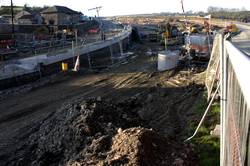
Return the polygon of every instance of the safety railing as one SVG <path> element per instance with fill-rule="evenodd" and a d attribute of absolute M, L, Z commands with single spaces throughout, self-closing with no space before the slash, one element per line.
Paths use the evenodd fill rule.
<path fill-rule="evenodd" d="M 43 63 L 44 65 L 48 65 L 57 62 L 63 61 L 63 60 L 71 58 L 79 54 L 82 55 L 110 46 L 116 43 L 121 43 L 123 39 L 128 38 L 132 31 L 132 28 L 129 26 L 123 29 L 119 32 L 113 34 L 107 37 L 106 40 L 100 40 L 93 42 L 87 43 L 89 42 L 87 42 L 83 44 L 78 43 L 78 46 L 74 45 L 73 49 L 69 47 L 70 48 L 60 49 L 56 52 L 58 53 L 52 52 L 51 52 L 44 54 L 39 55 L 32 57 L 33 56 L 20 59 L 10 60 L 2 62 L 2 64 L 0 61 L 0 80 L 3 79 L 19 76 L 25 74 L 34 72 L 39 71 L 39 67 L 37 67 L 39 63 Z"/>
<path fill-rule="evenodd" d="M 101 38 L 101 34 L 86 34 L 82 36 L 78 36 L 77 39 L 75 37 L 59 39 L 52 35 L 38 36 L 37 36 L 33 34 L 22 34 L 18 33 L 20 34 L 15 34 L 14 38 L 16 39 L 15 46 L 19 51 L 18 52 L 17 57 L 20 58 L 30 57 L 37 56 L 43 54 L 56 54 L 61 52 L 61 50 L 66 50 L 70 48 L 72 48 L 72 41 L 74 47 L 80 47 L 84 45 L 91 44 L 89 43 L 103 42 L 103 39 Z M 124 29 L 114 29 L 116 30 L 111 29 L 110 31 L 105 31 L 105 39 L 114 38 L 122 33 Z M 0 34 L 0 39 L 8 37 L 8 35 L 4 35 Z M 1 48 L 6 49 L 6 48 L 8 44 L 6 44 Z M 1 47 L 1 41 L 0 43 L 0 49 Z M 10 34 L 9 37 L 10 39 Z"/>
<path fill-rule="evenodd" d="M 250 57 L 244 54 L 239 50 L 229 41 L 225 40 L 221 40 L 220 53 L 220 66 L 221 98 L 221 140 L 220 144 L 221 148 L 220 161 L 222 166 L 237 166 L 250 165 L 250 126 L 249 128 L 250 120 L 250 79 L 249 75 L 250 67 Z"/>

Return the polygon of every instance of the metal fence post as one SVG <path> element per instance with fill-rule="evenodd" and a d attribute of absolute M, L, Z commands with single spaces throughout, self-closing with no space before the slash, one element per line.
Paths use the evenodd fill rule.
<path fill-rule="evenodd" d="M 225 161 L 227 161 L 226 154 L 226 136 L 227 130 L 226 126 L 227 126 L 226 122 L 227 114 L 227 99 L 228 81 L 228 60 L 227 51 L 224 43 L 225 41 L 224 37 L 222 35 L 221 40 L 220 52 L 221 58 L 221 69 L 220 67 L 221 73 L 221 120 L 221 135 L 220 156 L 220 165 L 223 166 L 229 164 Z"/>
<path fill-rule="evenodd" d="M 220 94 L 221 98 L 220 103 L 221 107 L 220 116 L 220 124 L 221 128 L 220 133 L 220 165 L 223 166 L 224 164 L 224 126 L 223 115 L 224 109 L 223 104 L 224 106 L 223 102 L 224 102 L 223 100 L 225 96 L 223 96 L 225 88 L 224 90 L 223 81 L 224 81 L 223 77 L 224 79 L 224 72 L 223 67 L 224 63 L 223 58 L 224 53 L 223 55 L 224 50 L 223 50 L 224 48 L 223 37 L 224 36 L 220 35 L 220 50 L 219 48 L 220 52 L 220 85 L 221 83 L 220 88 L 221 86 Z"/>

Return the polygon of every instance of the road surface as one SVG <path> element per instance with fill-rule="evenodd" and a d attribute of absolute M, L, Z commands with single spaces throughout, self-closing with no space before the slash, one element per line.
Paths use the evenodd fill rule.
<path fill-rule="evenodd" d="M 233 38 L 232 40 L 233 44 L 237 47 L 243 52 L 249 56 L 250 56 L 250 24 L 248 23 L 241 23 L 237 22 L 236 24 L 239 29 L 240 29 L 241 33 Z"/>

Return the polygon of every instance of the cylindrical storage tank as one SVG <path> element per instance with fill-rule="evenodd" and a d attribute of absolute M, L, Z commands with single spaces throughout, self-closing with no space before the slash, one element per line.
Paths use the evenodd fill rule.
<path fill-rule="evenodd" d="M 177 66 L 179 59 L 179 51 L 163 51 L 158 54 L 158 70 L 161 71 L 169 70 L 175 68 Z"/>

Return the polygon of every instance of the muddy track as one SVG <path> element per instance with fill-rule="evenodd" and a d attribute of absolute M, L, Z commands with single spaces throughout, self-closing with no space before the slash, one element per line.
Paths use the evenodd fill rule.
<path fill-rule="evenodd" d="M 125 88 L 135 84 L 142 75 L 142 73 L 138 73 L 140 74 L 130 74 L 127 76 L 122 76 L 125 77 L 121 82 L 116 83 L 116 81 L 119 81 L 119 76 L 118 79 L 117 79 L 111 75 L 107 77 L 99 79 L 94 82 L 89 82 L 85 83 L 84 81 L 84 84 L 85 88 L 83 93 L 80 89 L 78 93 L 77 90 L 79 88 L 72 90 L 74 91 L 70 91 L 63 93 L 62 92 L 63 96 L 59 95 L 57 96 L 55 95 L 51 96 L 50 100 L 48 100 L 42 101 L 37 104 L 29 106 L 25 105 L 25 108 L 21 108 L 13 113 L 8 114 L 4 116 L 0 116 L 0 123 L 3 123 L 7 121 L 11 121 L 30 114 L 37 111 L 45 108 L 50 105 L 57 103 L 59 103 L 63 100 L 65 101 L 74 97 L 75 96 L 89 97 L 92 96 L 106 96 L 116 90 L 114 89 L 117 88 Z M 45 94 L 48 95 L 48 96 L 53 93 L 57 93 L 52 91 L 50 94 Z M 18 106 L 15 104 L 10 107 L 12 107 L 15 105 Z M 113 86 L 114 83 L 114 88 Z"/>
<path fill-rule="evenodd" d="M 56 83 L 50 84 L 32 91 L 10 97 L 0 101 L 0 156 L 4 157 L 5 152 L 15 149 L 15 141 L 20 140 L 24 141 L 32 131 L 29 130 L 30 126 L 37 124 L 60 108 L 62 104 L 80 97 L 83 98 L 101 97 L 107 100 L 120 101 L 133 97 L 137 98 L 144 103 L 142 109 L 138 110 L 141 118 L 147 122 L 148 126 L 154 129 L 165 136 L 174 137 L 181 134 L 183 129 L 188 121 L 189 114 L 192 114 L 192 109 L 199 97 L 201 90 L 199 85 L 193 85 L 192 74 L 179 74 L 178 71 L 183 69 L 176 71 L 157 72 L 155 66 L 156 62 L 142 54 L 135 60 L 125 65 L 110 70 L 105 73 L 83 75 L 77 74 L 63 76 L 60 82 L 60 76 Z"/>

